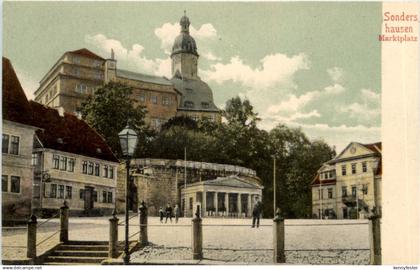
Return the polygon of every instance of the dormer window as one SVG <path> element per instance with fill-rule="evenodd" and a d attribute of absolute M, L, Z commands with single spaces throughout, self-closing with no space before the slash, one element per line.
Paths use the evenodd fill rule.
<path fill-rule="evenodd" d="M 194 103 L 191 101 L 185 101 L 184 103 L 184 107 L 189 108 L 193 108 L 194 107 Z"/>
<path fill-rule="evenodd" d="M 203 109 L 204 107 L 205 109 L 209 108 L 209 103 L 207 102 L 202 102 L 201 104 Z"/>

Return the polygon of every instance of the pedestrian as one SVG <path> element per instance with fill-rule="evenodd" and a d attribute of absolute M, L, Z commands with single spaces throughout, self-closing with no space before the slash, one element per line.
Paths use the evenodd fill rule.
<path fill-rule="evenodd" d="M 178 220 L 180 216 L 180 209 L 178 205 L 177 203 L 174 209 L 175 215 L 175 222 L 178 223 Z"/>
<path fill-rule="evenodd" d="M 253 210 L 252 215 L 253 215 L 252 224 L 252 228 L 254 228 L 256 223 L 257 228 L 259 227 L 261 211 L 262 211 L 262 206 L 261 202 L 260 202 L 257 197 Z"/>
<path fill-rule="evenodd" d="M 163 223 L 164 213 L 163 209 L 161 206 L 159 210 L 160 222 Z"/>
<path fill-rule="evenodd" d="M 170 219 L 171 224 L 172 222 L 172 208 L 170 204 L 168 202 L 166 209 L 165 208 L 166 214 L 166 218 L 165 222 L 166 224 L 169 217 Z"/>

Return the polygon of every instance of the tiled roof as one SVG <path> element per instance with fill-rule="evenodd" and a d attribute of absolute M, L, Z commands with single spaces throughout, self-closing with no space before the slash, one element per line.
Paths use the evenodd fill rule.
<path fill-rule="evenodd" d="M 381 142 L 375 142 L 377 143 L 367 144 L 363 144 L 363 146 L 364 146 L 372 151 L 376 152 L 377 153 L 381 154 L 382 148 Z"/>
<path fill-rule="evenodd" d="M 334 184 L 336 183 L 336 179 L 331 179 L 327 180 L 323 180 L 321 181 L 321 185 L 329 185 Z M 312 186 L 320 185 L 320 181 L 319 174 L 317 174 L 315 178 L 311 183 Z"/>
<path fill-rule="evenodd" d="M 89 58 L 91 58 L 101 60 L 105 60 L 105 59 L 101 57 L 96 54 L 85 48 L 84 48 L 77 50 L 73 51 L 69 51 L 66 53 L 70 53 L 82 56 Z"/>
<path fill-rule="evenodd" d="M 30 106 L 33 113 L 34 123 L 39 127 L 43 129 L 36 132 L 36 134 L 45 148 L 53 149 L 57 150 L 81 155 L 114 162 L 118 162 L 118 160 L 113 153 L 103 138 L 92 128 L 84 121 L 79 119 L 74 114 L 64 113 L 64 116 L 60 116 L 57 110 L 45 106 L 34 101 L 30 101 Z"/>
<path fill-rule="evenodd" d="M 2 86 L 3 94 L 2 98 L 3 114 L 3 119 L 29 125 L 33 124 L 32 123 L 32 116 L 30 112 L 30 106 L 26 96 L 22 87 L 13 68 L 9 59 L 3 57 L 2 62 Z"/>
<path fill-rule="evenodd" d="M 163 77 L 156 76 L 139 73 L 120 69 L 117 69 L 117 77 L 134 80 L 163 85 L 171 86 L 173 85 L 171 81 Z"/>

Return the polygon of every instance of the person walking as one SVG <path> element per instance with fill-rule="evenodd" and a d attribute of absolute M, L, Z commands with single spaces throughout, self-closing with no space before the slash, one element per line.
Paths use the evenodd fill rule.
<path fill-rule="evenodd" d="M 172 211 L 173 211 L 171 206 L 168 202 L 166 209 L 165 208 L 166 214 L 166 218 L 165 222 L 166 224 L 169 217 L 170 219 L 171 224 L 172 222 L 172 213 L 173 215 Z"/>
<path fill-rule="evenodd" d="M 160 219 L 160 223 L 163 223 L 164 213 L 163 209 L 164 208 L 160 207 L 159 212 Z"/>
<path fill-rule="evenodd" d="M 177 203 L 174 209 L 175 217 L 175 222 L 178 223 L 178 220 L 180 216 L 180 209 L 178 205 Z"/>
<path fill-rule="evenodd" d="M 252 228 L 256 227 L 255 226 L 255 222 L 257 228 L 259 227 L 261 211 L 262 211 L 262 206 L 261 202 L 260 202 L 257 197 L 253 210 L 252 215 L 253 215 L 252 224 Z"/>

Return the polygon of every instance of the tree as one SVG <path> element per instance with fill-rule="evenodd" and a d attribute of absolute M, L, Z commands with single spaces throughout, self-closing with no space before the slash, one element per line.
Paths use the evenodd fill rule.
<path fill-rule="evenodd" d="M 152 136 L 153 132 L 146 127 L 144 120 L 146 109 L 135 104 L 135 100 L 131 98 L 132 92 L 132 88 L 120 83 L 111 82 L 96 90 L 94 94 L 89 96 L 82 104 L 80 109 L 83 119 L 100 134 L 104 137 L 108 144 L 117 156 L 121 158 L 121 151 L 118 134 L 128 123 L 136 131 L 139 136 L 139 140 L 137 153 L 146 152 L 148 136 Z"/>

